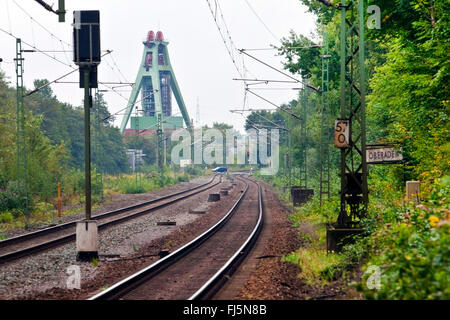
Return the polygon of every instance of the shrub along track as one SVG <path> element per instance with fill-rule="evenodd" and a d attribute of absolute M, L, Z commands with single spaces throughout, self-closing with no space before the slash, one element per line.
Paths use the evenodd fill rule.
<path fill-rule="evenodd" d="M 74 240 L 76 236 L 75 231 L 77 221 L 73 221 L 63 224 L 0 241 L 0 264 L 1 264 L 34 254 L 48 249 Z M 216 175 L 211 180 L 204 184 L 178 192 L 160 197 L 156 199 L 140 203 L 127 207 L 116 210 L 103 213 L 93 216 L 92 219 L 99 221 L 98 230 L 129 220 L 165 207 L 174 203 L 181 201 L 212 188 L 220 183 L 222 178 L 218 182 L 219 177 Z"/>

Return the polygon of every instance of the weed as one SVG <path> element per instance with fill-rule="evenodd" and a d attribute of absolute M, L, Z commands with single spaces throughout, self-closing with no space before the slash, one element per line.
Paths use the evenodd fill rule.
<path fill-rule="evenodd" d="M 99 262 L 99 259 L 97 258 L 92 258 L 91 260 L 91 264 L 95 267 L 97 267 Z"/>

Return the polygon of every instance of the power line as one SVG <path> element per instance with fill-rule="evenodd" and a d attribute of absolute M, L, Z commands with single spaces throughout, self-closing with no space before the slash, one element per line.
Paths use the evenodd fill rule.
<path fill-rule="evenodd" d="M 251 5 L 248 0 L 244 0 L 250 9 L 253 13 L 258 19 L 265 28 L 273 37 L 277 42 L 281 41 L 279 39 L 268 27 L 257 13 Z"/>
<path fill-rule="evenodd" d="M 69 72 L 46 84 L 45 84 L 38 88 L 36 88 L 25 95 L 23 96 L 25 97 L 31 95 L 48 86 L 53 83 L 58 83 L 58 81 L 79 70 L 79 68 L 74 68 L 73 70 Z M 108 52 L 102 55 L 102 57 L 103 57 L 111 52 L 112 51 L 108 51 Z M 79 82 L 74 82 L 77 83 Z"/>
<path fill-rule="evenodd" d="M 122 76 L 125 81 L 125 82 L 129 82 L 125 76 L 123 74 L 117 64 L 111 52 L 110 58 L 112 59 L 113 63 L 119 72 Z"/>
<path fill-rule="evenodd" d="M 276 104 L 261 96 L 253 92 L 249 89 L 247 89 L 247 91 L 263 100 L 274 106 L 278 109 L 287 113 L 298 120 L 302 121 L 302 118 L 296 115 L 295 114 L 288 111 L 284 108 L 282 108 Z"/>
<path fill-rule="evenodd" d="M 236 69 L 241 77 L 243 77 L 243 73 L 236 62 L 235 55 L 234 57 L 233 51 L 238 51 L 232 39 L 228 28 L 226 23 L 218 0 L 214 0 L 215 5 L 215 9 L 214 12 L 210 0 L 206 0 L 215 23 L 221 37 L 225 45 L 227 51 Z M 224 35 L 220 26 L 217 20 L 217 13 L 219 13 L 228 37 L 228 41 L 225 35 Z"/>
<path fill-rule="evenodd" d="M 101 120 L 103 121 L 108 120 L 108 119 L 117 115 L 119 115 L 119 113 L 131 107 L 132 108 L 138 103 L 145 99 L 150 97 L 153 94 L 148 94 L 150 95 L 146 96 L 139 100 L 135 102 L 131 105 L 128 105 L 124 108 L 123 108 L 107 117 Z M 121 95 L 120 95 L 120 96 L 124 97 Z M 128 102 L 128 99 L 127 100 Z"/>
<path fill-rule="evenodd" d="M 6 4 L 7 13 L 8 19 L 9 31 L 12 32 L 11 23 L 9 8 L 9 1 L 7 0 L 5 0 Z"/>
<path fill-rule="evenodd" d="M 48 29 L 44 26 L 32 16 L 22 7 L 14 0 L 13 0 L 14 4 L 22 11 L 33 21 L 37 24 L 47 32 L 53 37 L 64 43 L 69 46 L 72 47 L 72 44 L 69 44 L 69 43 L 62 40 L 56 36 Z"/>
<path fill-rule="evenodd" d="M 313 45 L 309 46 L 289 46 L 279 47 L 275 46 L 264 48 L 249 48 L 241 49 L 241 51 L 267 51 L 271 50 L 290 49 L 305 49 L 316 48 L 320 48 L 323 46 L 319 45 Z"/>
<path fill-rule="evenodd" d="M 315 87 L 300 80 L 299 80 L 292 76 L 278 69 L 259 59 L 253 56 L 242 50 L 238 50 L 241 52 L 255 60 L 272 69 L 295 81 L 304 85 L 318 92 L 320 92 L 320 89 L 316 88 Z"/>
<path fill-rule="evenodd" d="M 250 83 L 247 85 L 261 84 L 265 83 L 268 84 L 269 82 L 284 83 L 298 83 L 298 80 L 293 81 L 287 80 L 282 80 L 264 79 L 253 79 L 245 78 L 241 79 L 237 78 L 233 78 L 233 80 L 249 82 L 249 81 L 256 82 L 258 83 Z"/>
<path fill-rule="evenodd" d="M 21 40 L 24 44 L 34 49 L 38 52 L 58 62 L 75 70 L 77 70 L 77 68 L 76 68 L 71 65 L 64 62 L 60 60 L 55 57 L 53 57 L 45 52 L 32 45 L 28 43 L 23 40 Z M 16 39 L 20 39 L 12 34 L 12 33 L 0 28 L 0 32 L 1 31 L 12 37 Z"/>

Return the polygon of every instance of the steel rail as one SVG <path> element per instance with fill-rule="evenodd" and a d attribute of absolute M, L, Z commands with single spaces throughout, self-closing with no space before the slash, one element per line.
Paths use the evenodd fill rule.
<path fill-rule="evenodd" d="M 243 244 L 234 254 L 206 283 L 191 296 L 188 300 L 200 300 L 211 299 L 220 289 L 230 277 L 252 249 L 254 244 L 257 240 L 262 228 L 264 222 L 263 219 L 263 207 L 261 186 L 257 183 L 251 180 L 250 181 L 256 184 L 258 188 L 258 203 L 259 209 L 258 220 L 252 232 Z"/>
<path fill-rule="evenodd" d="M 97 227 L 100 229 L 135 218 L 141 215 L 160 209 L 209 189 L 219 184 L 220 181 L 203 189 L 199 189 L 212 183 L 217 176 L 216 174 L 207 183 L 185 190 L 134 205 L 103 213 L 92 217 L 92 220 L 97 220 L 99 221 L 125 212 L 134 210 L 149 205 L 196 190 L 197 191 L 162 204 L 139 212 L 134 213 L 124 217 L 101 224 Z M 76 233 L 71 233 L 71 234 L 49 241 L 22 249 L 5 254 L 0 256 L 0 264 L 8 262 L 61 244 L 76 238 Z M 46 228 L 41 230 L 29 233 L 12 238 L 0 241 L 0 248 L 44 236 L 76 226 L 76 223 L 84 220 L 77 220 L 55 226 Z"/>
<path fill-rule="evenodd" d="M 88 300 L 114 300 L 122 297 L 143 283 L 144 283 L 154 277 L 198 247 L 207 240 L 215 233 L 224 226 L 231 217 L 234 214 L 241 203 L 249 188 L 249 184 L 241 178 L 246 184 L 245 188 L 241 195 L 230 210 L 218 222 L 203 233 L 189 242 L 163 258 L 113 285 L 108 289 L 97 294 L 89 298 Z"/>

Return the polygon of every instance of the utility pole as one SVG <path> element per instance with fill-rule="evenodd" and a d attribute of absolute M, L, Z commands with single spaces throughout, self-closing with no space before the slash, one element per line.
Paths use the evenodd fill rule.
<path fill-rule="evenodd" d="M 24 95 L 23 77 L 24 67 L 23 69 L 24 59 L 21 53 L 29 50 L 22 50 L 21 43 L 21 39 L 17 38 L 16 41 L 16 59 L 15 57 L 16 65 L 16 111 L 17 133 L 17 180 L 25 202 L 24 205 L 24 212 L 27 217 L 29 214 L 29 202 L 27 170 L 26 134 L 25 129 L 25 120 L 24 101 L 23 103 Z"/>
<path fill-rule="evenodd" d="M 331 137 L 330 133 L 331 125 L 329 116 L 331 111 L 329 108 L 329 60 L 330 56 L 328 50 L 328 36 L 326 31 L 323 36 L 322 65 L 321 108 L 321 117 L 320 140 L 319 156 L 320 174 L 320 182 L 319 191 L 320 205 L 322 205 L 325 198 L 328 200 L 330 199 L 330 153 L 329 146 Z"/>

